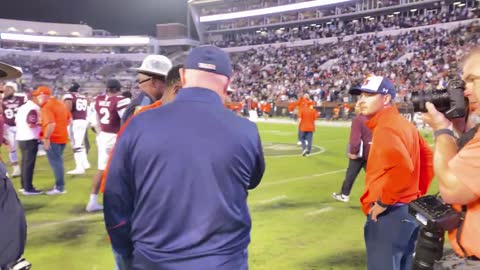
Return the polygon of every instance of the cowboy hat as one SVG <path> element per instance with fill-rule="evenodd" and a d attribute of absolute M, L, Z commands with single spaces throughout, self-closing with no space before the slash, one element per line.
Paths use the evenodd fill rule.
<path fill-rule="evenodd" d="M 4 80 L 15 79 L 21 77 L 22 73 L 19 69 L 15 67 L 5 63 L 0 62 L 0 80 Z"/>

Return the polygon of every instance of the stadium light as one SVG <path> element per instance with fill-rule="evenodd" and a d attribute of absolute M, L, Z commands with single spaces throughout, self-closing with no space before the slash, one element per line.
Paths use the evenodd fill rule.
<path fill-rule="evenodd" d="M 203 16 L 200 17 L 200 22 L 211 22 L 225 20 L 235 19 L 263 15 L 293 11 L 297 10 L 310 8 L 352 1 L 350 0 L 313 0 L 313 1 L 291 4 L 273 7 L 257 9 L 253 10 L 237 12 Z"/>
<path fill-rule="evenodd" d="M 87 45 L 122 46 L 147 45 L 151 42 L 149 37 L 129 37 L 107 38 L 86 38 L 72 37 L 50 36 L 24 35 L 22 34 L 4 33 L 0 33 L 0 39 L 3 40 L 31 43 L 53 44 L 78 45 Z"/>
<path fill-rule="evenodd" d="M 394 15 L 392 14 L 391 14 L 386 17 L 392 18 L 390 17 L 394 17 Z"/>
<path fill-rule="evenodd" d="M 461 2 L 454 2 L 453 4 L 454 6 L 457 5 L 461 4 Z"/>
<path fill-rule="evenodd" d="M 465 3 L 462 3 L 457 6 L 459 7 L 461 7 L 465 6 Z"/>
<path fill-rule="evenodd" d="M 394 12 L 395 15 L 397 15 L 401 13 L 397 11 L 398 12 Z"/>
<path fill-rule="evenodd" d="M 418 10 L 416 9 L 411 9 L 410 12 L 416 12 Z"/>

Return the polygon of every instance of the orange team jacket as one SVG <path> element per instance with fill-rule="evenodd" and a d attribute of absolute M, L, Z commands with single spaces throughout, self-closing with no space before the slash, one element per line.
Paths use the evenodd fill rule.
<path fill-rule="evenodd" d="M 304 108 L 302 109 L 301 109 L 298 115 L 300 119 L 300 123 L 299 125 L 300 131 L 305 132 L 311 132 L 315 131 L 315 122 L 319 115 L 319 114 L 315 109 L 311 108 Z"/>
<path fill-rule="evenodd" d="M 298 101 L 295 104 L 296 108 L 298 105 L 299 109 L 301 109 L 306 108 L 315 104 L 314 101 L 311 100 L 306 98 L 300 97 Z"/>
<path fill-rule="evenodd" d="M 105 191 L 106 177 L 109 169 L 112 156 L 111 154 L 114 150 L 114 146 L 111 152 L 110 151 L 110 156 L 106 167 L 104 172 L 102 176 L 101 186 L 101 190 L 102 194 Z M 149 105 L 145 106 L 144 106 L 133 115 L 137 115 L 148 110 L 156 108 L 161 106 L 162 104 L 162 100 L 159 100 Z M 119 131 L 117 135 L 117 139 L 121 134 L 129 123 L 130 121 L 133 117 L 131 117 L 127 119 L 127 120 L 122 126 Z"/>
<path fill-rule="evenodd" d="M 381 111 L 368 120 L 366 124 L 372 131 L 372 143 L 366 170 L 365 183 L 365 191 L 360 200 L 362 205 L 362 210 L 366 216 L 374 202 L 381 201 L 381 203 L 389 205 L 397 203 L 408 203 L 426 193 L 433 178 L 433 157 L 432 152 L 415 127 L 399 113 L 396 107 L 391 107 Z"/>
<path fill-rule="evenodd" d="M 260 108 L 262 112 L 269 113 L 271 111 L 271 107 L 270 103 L 264 103 L 266 104 L 261 104 Z"/>
<path fill-rule="evenodd" d="M 50 97 L 45 104 L 41 107 L 40 112 L 41 134 L 42 139 L 46 131 L 47 126 L 51 123 L 55 123 L 55 127 L 50 137 L 50 142 L 57 144 L 67 144 L 69 140 L 68 130 L 68 126 L 71 119 L 71 113 L 67 108 L 64 103 L 53 97 Z"/>

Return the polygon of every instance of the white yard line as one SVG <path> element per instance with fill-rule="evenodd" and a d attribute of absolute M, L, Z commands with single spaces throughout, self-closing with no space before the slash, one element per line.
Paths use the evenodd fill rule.
<path fill-rule="evenodd" d="M 260 188 L 276 185 L 288 183 L 292 182 L 296 182 L 305 180 L 309 180 L 313 177 L 318 177 L 323 176 L 340 173 L 346 171 L 346 169 L 342 169 L 340 170 L 336 170 L 322 173 L 304 176 L 289 178 L 281 180 L 274 181 L 266 183 L 260 184 L 259 187 Z"/>
<path fill-rule="evenodd" d="M 72 223 L 84 221 L 95 220 L 101 218 L 103 218 L 103 213 L 97 213 L 99 214 L 85 215 L 78 217 L 73 218 L 60 221 L 41 224 L 33 225 L 29 225 L 28 228 L 28 233 L 30 233 L 38 231 L 42 229 L 70 223 Z"/>
<path fill-rule="evenodd" d="M 335 208 L 331 207 L 327 207 L 317 210 L 312 211 L 305 214 L 305 216 L 313 216 L 318 215 L 323 213 L 332 211 Z"/>
<path fill-rule="evenodd" d="M 296 156 L 301 157 L 302 155 L 301 153 L 297 153 L 299 154 L 282 155 L 267 156 L 270 158 L 277 158 L 290 157 L 294 157 Z M 323 147 L 319 147 L 321 146 L 312 145 L 315 147 L 319 149 L 319 151 L 313 153 L 309 155 L 312 156 L 324 153 L 327 150 Z M 300 152 L 300 148 L 299 147 L 299 152 Z"/>
<path fill-rule="evenodd" d="M 253 203 L 253 205 L 260 204 L 267 204 L 282 200 L 287 199 L 285 198 L 289 198 L 285 195 L 280 195 L 282 196 L 277 196 L 267 200 L 260 201 L 257 203 Z"/>
<path fill-rule="evenodd" d="M 42 224 L 30 225 L 28 227 L 28 233 L 33 233 L 41 231 L 43 229 L 57 226 L 71 223 L 85 221 L 93 220 L 97 220 L 103 219 L 103 213 L 99 213 L 97 214 L 85 215 L 73 218 L 60 221 L 46 223 Z M 344 169 L 338 170 L 332 171 L 316 174 L 279 180 L 272 182 L 262 184 L 258 187 L 265 187 L 282 184 L 301 181 L 310 179 L 313 177 L 319 177 L 334 174 L 347 171 Z M 280 195 L 267 200 L 261 201 L 256 203 L 252 203 L 252 205 L 259 204 L 265 204 L 289 198 L 285 195 Z"/>

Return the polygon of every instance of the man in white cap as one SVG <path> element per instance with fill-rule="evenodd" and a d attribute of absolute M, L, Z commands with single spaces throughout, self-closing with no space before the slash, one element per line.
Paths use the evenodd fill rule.
<path fill-rule="evenodd" d="M 161 99 L 166 88 L 165 78 L 172 67 L 172 62 L 166 57 L 162 55 L 149 55 L 143 60 L 141 67 L 133 69 L 138 72 L 137 77 L 137 81 L 141 90 L 141 92 L 130 104 L 127 108 L 122 118 L 122 124 L 126 122 L 128 118 L 135 114 L 137 112 L 144 106 L 149 105 Z"/>

